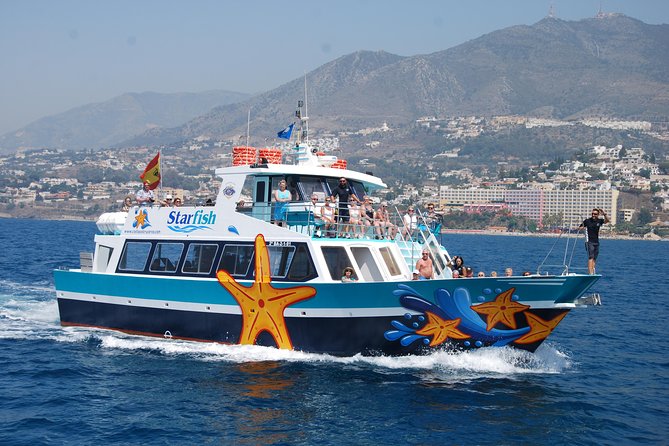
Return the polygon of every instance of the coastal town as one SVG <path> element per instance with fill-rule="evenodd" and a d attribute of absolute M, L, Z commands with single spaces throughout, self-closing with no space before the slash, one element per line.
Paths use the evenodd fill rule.
<path fill-rule="evenodd" d="M 575 227 L 592 207 L 603 208 L 611 217 L 610 229 L 624 233 L 633 224 L 645 226 L 645 231 L 635 231 L 639 236 L 660 237 L 667 232 L 669 208 L 669 176 L 663 168 L 669 161 L 641 148 L 618 146 L 597 145 L 580 149 L 572 159 L 556 160 L 536 165 L 498 161 L 495 169 L 478 170 L 470 167 L 443 169 L 434 161 L 457 160 L 460 155 L 458 149 L 440 152 L 418 166 L 427 173 L 420 181 L 410 182 L 405 178 L 390 179 L 388 188 L 373 200 L 388 200 L 399 213 L 409 204 L 423 205 L 433 201 L 442 214 L 463 213 L 505 213 L 526 218 L 536 223 L 533 230 L 550 230 Z M 0 213 L 5 216 L 68 219 L 95 219 L 101 213 L 120 209 L 125 196 L 133 197 L 141 185 L 139 175 L 160 149 L 162 182 L 159 194 L 179 196 L 185 204 L 200 205 L 215 198 L 222 179 L 214 177 L 213 168 L 232 164 L 232 146 L 240 145 L 238 141 L 219 141 L 204 136 L 175 147 L 111 149 L 75 151 L 46 149 L 26 150 L 0 157 Z M 481 118 L 470 117 L 453 119 L 422 118 L 416 121 L 416 127 L 440 129 L 448 139 L 464 139 L 486 130 Z M 570 122 L 514 117 L 499 117 L 488 121 L 487 125 L 568 126 Z M 376 168 L 380 160 L 371 156 L 364 158 L 351 153 L 347 168 L 364 171 Z M 603 122 L 588 121 L 588 125 L 613 126 L 650 132 L 651 124 L 640 122 Z M 385 123 L 377 128 L 360 130 L 358 134 L 366 136 L 371 146 L 379 145 L 374 135 L 393 131 Z M 331 150 L 345 134 L 320 138 L 324 150 Z M 285 162 L 291 158 L 290 145 L 283 144 Z M 506 231 L 511 228 L 491 227 L 495 231 Z M 655 134 L 660 139 L 667 135 Z"/>

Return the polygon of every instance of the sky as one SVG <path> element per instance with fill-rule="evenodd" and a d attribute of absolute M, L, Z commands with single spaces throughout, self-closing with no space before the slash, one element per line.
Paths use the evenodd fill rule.
<path fill-rule="evenodd" d="M 124 93 L 151 91 L 162 93 L 197 92 L 217 89 L 248 93 L 257 93 L 273 89 L 342 56 L 361 50 L 381 50 L 404 56 L 427 54 L 447 49 L 490 32 L 515 25 L 532 25 L 547 16 L 551 5 L 556 17 L 567 20 L 579 20 L 592 17 L 599 11 L 622 13 L 650 24 L 669 23 L 669 0 L 313 0 L 309 2 L 266 0 L 0 0 L 0 135 L 17 130 L 37 119 L 94 102 L 102 102 Z"/>

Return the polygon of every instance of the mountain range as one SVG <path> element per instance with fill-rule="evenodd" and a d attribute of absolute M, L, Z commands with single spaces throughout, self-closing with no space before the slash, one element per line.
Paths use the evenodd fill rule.
<path fill-rule="evenodd" d="M 153 128 L 167 128 L 180 125 L 218 106 L 247 99 L 251 95 L 229 91 L 216 90 L 197 93 L 185 93 L 163 94 L 152 92 L 124 94 L 103 102 L 84 105 L 62 113 L 42 118 L 17 131 L 8 133 L 0 137 L 0 151 L 8 152 L 20 148 L 43 148 L 73 149 L 96 148 L 115 146 L 130 138 Z"/>
<path fill-rule="evenodd" d="M 383 52 L 361 51 L 341 57 L 306 74 L 310 127 L 331 132 L 377 127 L 384 122 L 397 126 L 410 124 L 420 117 L 520 115 L 564 119 L 591 117 L 643 120 L 666 120 L 669 115 L 669 25 L 650 25 L 620 14 L 610 14 L 596 18 L 569 21 L 548 17 L 530 26 L 514 26 L 490 33 L 440 52 L 406 57 Z M 251 111 L 251 130 L 256 134 L 271 137 L 291 120 L 297 100 L 304 99 L 304 79 L 300 78 L 253 97 L 230 93 L 227 100 L 181 124 L 175 107 L 161 109 L 163 120 L 128 106 L 136 96 L 124 95 L 110 102 L 106 113 L 97 113 L 99 107 L 87 106 L 41 120 L 0 140 L 0 146 L 6 149 L 35 144 L 68 144 L 73 147 L 152 145 L 178 143 L 195 137 L 232 138 L 246 133 L 247 111 Z M 103 122 L 106 114 L 113 114 L 114 125 Z"/>

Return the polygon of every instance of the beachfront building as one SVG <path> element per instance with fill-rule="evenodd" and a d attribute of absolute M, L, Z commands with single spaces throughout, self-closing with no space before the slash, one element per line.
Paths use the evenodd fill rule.
<path fill-rule="evenodd" d="M 460 210 L 468 212 L 480 212 L 486 210 L 492 210 L 507 209 L 514 215 L 524 216 L 534 220 L 542 227 L 544 218 L 551 216 L 562 216 L 562 227 L 576 227 L 586 218 L 590 216 L 590 211 L 594 208 L 602 208 L 610 218 L 612 226 L 616 224 L 617 214 L 617 201 L 619 193 L 617 190 L 557 190 L 535 189 L 482 189 L 476 188 L 458 189 L 442 186 L 440 190 L 440 207 L 445 210 Z"/>

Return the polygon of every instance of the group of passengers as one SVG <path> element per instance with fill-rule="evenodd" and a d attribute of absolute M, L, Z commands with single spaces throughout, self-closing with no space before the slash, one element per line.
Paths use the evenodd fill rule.
<path fill-rule="evenodd" d="M 473 268 L 464 265 L 464 259 L 460 256 L 456 255 L 451 258 L 448 265 L 451 269 L 453 279 L 454 278 L 475 278 Z M 504 277 L 513 277 L 513 269 L 510 267 L 506 267 L 504 273 Z M 475 276 L 481 278 L 486 277 L 486 273 L 483 271 L 479 271 Z M 499 277 L 496 271 L 492 271 L 489 276 L 493 278 Z M 521 274 L 524 276 L 528 276 L 532 275 L 530 271 L 525 271 Z"/>
<path fill-rule="evenodd" d="M 317 234 L 322 233 L 331 237 L 354 238 L 362 238 L 368 233 L 373 233 L 377 239 L 387 238 L 394 239 L 398 232 L 398 227 L 391 222 L 387 201 L 382 202 L 378 208 L 374 209 L 371 199 L 365 196 L 361 201 L 350 186 L 346 178 L 342 177 L 330 195 L 325 197 L 323 203 L 319 203 L 319 196 L 315 193 L 311 195 L 307 210 L 313 213 L 315 226 L 320 229 Z M 288 204 L 293 198 L 293 194 L 287 190 L 287 183 L 282 178 L 273 194 L 274 204 L 273 220 L 278 226 L 285 226 L 287 218 Z"/>
<path fill-rule="evenodd" d="M 400 227 L 392 222 L 388 208 L 388 203 L 384 201 L 375 209 L 370 198 L 366 196 L 361 200 L 352 189 L 346 178 L 341 177 L 330 195 L 324 197 L 324 201 L 320 202 L 319 193 L 313 193 L 305 210 L 312 212 L 317 236 L 323 233 L 330 237 L 353 238 L 362 238 L 366 235 L 372 235 L 377 239 L 395 239 L 400 230 L 404 237 L 414 236 L 420 225 L 413 206 L 409 207 Z M 275 224 L 279 226 L 286 226 L 289 207 L 289 202 L 298 200 L 297 186 L 288 189 L 286 179 L 281 179 L 278 184 L 278 188 L 272 194 L 274 208 L 272 217 Z M 434 232 L 441 226 L 442 216 L 435 211 L 434 203 L 428 203 L 426 211 L 422 217 L 425 228 Z"/>
<path fill-rule="evenodd" d="M 122 211 L 128 212 L 133 206 L 148 207 L 153 206 L 156 202 L 154 191 L 150 188 L 150 184 L 144 181 L 142 189 L 139 190 L 134 197 L 136 203 L 133 203 L 133 197 L 130 195 L 125 197 L 123 202 Z M 162 207 L 180 207 L 182 204 L 182 199 L 179 197 L 173 197 L 170 193 L 166 194 L 164 199 L 157 203 Z"/>
<path fill-rule="evenodd" d="M 331 237 L 354 238 L 362 238 L 369 232 L 373 232 L 378 240 L 386 237 L 394 239 L 397 233 L 397 227 L 391 223 L 386 202 L 381 203 L 378 209 L 374 210 L 369 197 L 364 197 L 362 201 L 356 201 L 357 197 L 351 196 L 346 204 L 339 203 L 331 196 L 326 196 L 321 204 L 317 194 L 312 194 L 307 210 L 313 213 L 315 226 Z M 275 212 L 275 223 L 277 217 Z"/>

